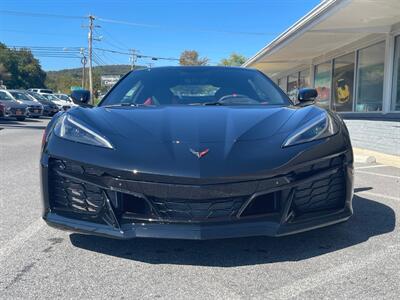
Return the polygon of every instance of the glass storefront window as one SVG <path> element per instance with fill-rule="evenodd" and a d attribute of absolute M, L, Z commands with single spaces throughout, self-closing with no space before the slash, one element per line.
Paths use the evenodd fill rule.
<path fill-rule="evenodd" d="M 392 110 L 399 111 L 400 111 L 400 36 L 397 36 L 395 40 L 395 47 L 394 68 L 393 79 L 392 94 Z"/>
<path fill-rule="evenodd" d="M 357 92 L 357 98 L 356 111 L 360 112 L 377 111 L 381 111 L 382 109 L 383 88 L 384 66 L 385 44 L 383 42 L 358 51 L 358 69 Z"/>
<path fill-rule="evenodd" d="M 288 76 L 287 89 L 287 94 L 291 100 L 295 100 L 297 99 L 298 87 L 298 73 L 296 73 Z"/>
<path fill-rule="evenodd" d="M 354 79 L 355 57 L 355 53 L 351 53 L 334 59 L 333 64 L 333 94 L 332 109 L 336 111 L 352 111 L 353 105 L 353 83 Z"/>
<path fill-rule="evenodd" d="M 329 104 L 331 92 L 331 64 L 332 63 L 328 62 L 327 63 L 323 63 L 315 66 L 314 77 L 314 84 L 315 90 L 316 88 L 318 92 L 318 96 L 316 100 L 316 103 L 320 106 L 324 108 L 329 108 Z"/>
<path fill-rule="evenodd" d="M 311 87 L 310 86 L 310 70 L 308 69 L 306 70 L 304 70 L 299 73 L 299 88 Z"/>
<path fill-rule="evenodd" d="M 283 78 L 278 79 L 278 86 L 285 92 L 286 92 L 287 84 L 287 77 L 283 77 Z"/>

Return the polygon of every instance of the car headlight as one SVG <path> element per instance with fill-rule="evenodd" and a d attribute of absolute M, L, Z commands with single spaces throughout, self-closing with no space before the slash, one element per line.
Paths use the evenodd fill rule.
<path fill-rule="evenodd" d="M 338 128 L 336 123 L 328 113 L 324 112 L 314 117 L 302 126 L 300 127 L 286 139 L 282 146 L 285 147 L 299 144 L 313 141 L 331 136 L 338 132 Z"/>
<path fill-rule="evenodd" d="M 113 149 L 113 147 L 109 141 L 98 133 L 91 129 L 86 125 L 82 122 L 71 116 L 67 114 L 63 114 L 57 122 L 54 129 L 54 133 L 59 137 L 72 141 L 106 148 Z"/>

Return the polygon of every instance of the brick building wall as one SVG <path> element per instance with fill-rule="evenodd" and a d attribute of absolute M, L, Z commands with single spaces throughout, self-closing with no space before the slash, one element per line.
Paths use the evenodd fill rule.
<path fill-rule="evenodd" d="M 400 156 L 400 121 L 365 120 L 344 120 L 349 130 L 353 147 L 361 148 L 381 152 L 388 154 Z"/>

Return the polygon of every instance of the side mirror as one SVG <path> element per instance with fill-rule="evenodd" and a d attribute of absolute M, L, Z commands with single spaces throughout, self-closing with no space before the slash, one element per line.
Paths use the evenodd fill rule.
<path fill-rule="evenodd" d="M 75 90 L 73 91 L 72 91 L 71 95 L 70 95 L 74 103 L 80 106 L 87 107 L 93 107 L 91 106 L 93 105 L 89 104 L 91 96 L 90 93 L 90 91 L 86 90 Z"/>
<path fill-rule="evenodd" d="M 316 89 L 310 88 L 303 88 L 299 90 L 297 99 L 299 102 L 299 104 L 303 104 L 306 102 L 314 102 L 318 95 L 318 93 Z"/>

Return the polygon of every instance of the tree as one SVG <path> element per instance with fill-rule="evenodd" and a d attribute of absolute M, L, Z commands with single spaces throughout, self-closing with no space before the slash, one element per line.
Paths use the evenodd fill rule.
<path fill-rule="evenodd" d="M 190 65 L 208 65 L 209 61 L 210 60 L 206 57 L 200 58 L 198 52 L 194 50 L 186 50 L 181 53 L 179 61 L 180 65 L 185 65 L 183 66 Z"/>
<path fill-rule="evenodd" d="M 242 55 L 236 53 L 232 53 L 228 58 L 225 58 L 220 61 L 219 65 L 226 66 L 240 66 L 244 64 L 247 59 Z"/>
<path fill-rule="evenodd" d="M 34 58 L 30 50 L 24 49 L 10 49 L 4 44 L 0 43 L 0 76 L 4 84 L 9 88 L 22 88 L 24 89 L 32 87 L 45 87 L 44 82 L 47 74 L 42 70 L 38 60 Z"/>

